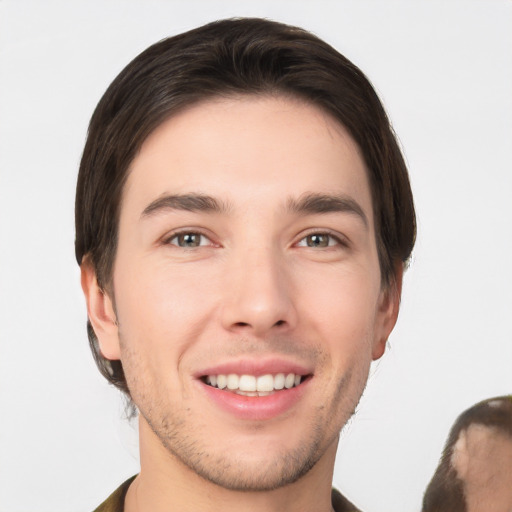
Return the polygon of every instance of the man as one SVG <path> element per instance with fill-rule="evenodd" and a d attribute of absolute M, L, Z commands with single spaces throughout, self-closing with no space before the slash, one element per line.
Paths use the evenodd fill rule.
<path fill-rule="evenodd" d="M 403 269 L 415 241 L 415 215 L 406 167 L 380 101 L 360 70 L 324 42 L 301 29 L 258 19 L 241 19 L 216 22 L 153 45 L 127 66 L 109 87 L 93 115 L 80 168 L 76 205 L 76 253 L 88 308 L 90 343 L 101 373 L 132 399 L 139 413 L 141 472 L 123 485 L 98 510 L 152 511 L 167 510 L 287 510 L 302 511 L 357 510 L 349 501 L 330 489 L 339 432 L 353 413 L 364 388 L 371 360 L 381 356 L 398 314 Z"/>

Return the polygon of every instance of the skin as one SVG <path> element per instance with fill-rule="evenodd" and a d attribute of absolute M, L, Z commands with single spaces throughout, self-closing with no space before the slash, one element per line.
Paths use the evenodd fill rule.
<path fill-rule="evenodd" d="M 141 473 L 128 490 L 126 510 L 218 510 L 331 510 L 330 489 L 339 432 L 353 413 L 365 385 L 371 360 L 381 356 L 398 314 L 401 268 L 397 273 L 396 287 L 382 289 L 370 192 L 365 166 L 357 146 L 340 124 L 314 106 L 290 98 L 242 96 L 208 101 L 194 106 L 166 121 L 150 135 L 133 161 L 123 195 L 118 246 L 110 294 L 99 289 L 93 270 L 85 259 L 81 276 L 90 318 L 105 358 L 122 360 L 132 397 L 140 411 Z M 243 419 L 221 408 L 209 398 L 196 374 L 211 366 L 243 360 L 258 362 L 276 359 L 305 367 L 310 375 L 299 400 L 279 414 L 264 420 Z M 145 214 L 162 196 L 205 193 L 227 207 L 219 212 L 157 208 Z M 353 210 L 322 213 L 292 209 L 309 193 L 340 196 Z M 190 233 L 200 246 L 182 247 L 184 239 L 176 236 L 176 231 Z"/>

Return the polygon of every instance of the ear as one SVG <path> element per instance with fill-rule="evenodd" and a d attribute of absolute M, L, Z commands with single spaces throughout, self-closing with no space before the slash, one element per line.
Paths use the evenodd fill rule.
<path fill-rule="evenodd" d="M 120 360 L 120 348 L 116 315 L 112 300 L 106 291 L 101 288 L 97 281 L 96 273 L 88 257 L 84 257 L 81 266 L 81 284 L 87 305 L 88 317 L 98 340 L 101 354 L 107 359 L 112 360 Z"/>
<path fill-rule="evenodd" d="M 402 288 L 402 283 L 404 267 L 402 263 L 396 266 L 395 275 L 395 279 L 391 283 L 381 290 L 378 308 L 375 328 L 376 328 L 372 353 L 373 360 L 379 359 L 384 353 L 389 335 L 390 335 L 397 321 L 399 311 Z"/>

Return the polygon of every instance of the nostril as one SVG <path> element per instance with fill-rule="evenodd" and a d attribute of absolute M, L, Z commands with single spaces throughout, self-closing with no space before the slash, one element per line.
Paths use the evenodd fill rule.
<path fill-rule="evenodd" d="M 250 323 L 246 322 L 235 322 L 237 323 L 233 324 L 234 326 L 239 327 L 250 327 L 251 325 Z M 286 324 L 286 321 L 284 320 L 279 320 L 272 326 L 274 327 L 278 327 L 282 326 Z"/>

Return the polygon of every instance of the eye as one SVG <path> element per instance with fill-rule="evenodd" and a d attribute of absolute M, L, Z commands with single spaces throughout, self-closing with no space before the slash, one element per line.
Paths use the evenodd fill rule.
<path fill-rule="evenodd" d="M 306 236 L 299 241 L 297 245 L 301 247 L 322 248 L 336 246 L 341 244 L 340 239 L 328 233 L 313 233 Z"/>
<path fill-rule="evenodd" d="M 167 239 L 166 243 L 177 246 L 183 248 L 194 248 L 202 246 L 210 245 L 211 241 L 204 235 L 200 233 L 196 232 L 180 232 L 182 233 L 177 233 Z"/>

